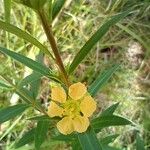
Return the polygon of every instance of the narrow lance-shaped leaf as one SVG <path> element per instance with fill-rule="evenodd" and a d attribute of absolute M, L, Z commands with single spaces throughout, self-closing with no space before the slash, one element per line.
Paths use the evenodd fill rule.
<path fill-rule="evenodd" d="M 30 83 L 30 92 L 31 92 L 34 99 L 36 99 L 38 95 L 41 82 L 41 78 L 38 77 L 42 77 L 39 73 L 38 75 L 40 76 L 38 76 L 36 81 Z M 36 57 L 37 62 L 38 62 L 42 64 L 43 64 L 43 61 L 44 57 L 43 53 L 40 52 Z M 37 72 L 33 71 L 33 75 L 37 75 Z"/>
<path fill-rule="evenodd" d="M 3 1 L 4 5 L 4 10 L 5 22 L 10 23 L 11 7 L 11 0 L 5 0 Z M 6 47 L 9 47 L 9 33 L 6 32 L 5 35 L 5 42 L 6 40 L 5 44 L 6 42 Z"/>
<path fill-rule="evenodd" d="M 35 133 L 35 148 L 38 150 L 40 150 L 40 147 L 44 141 L 46 137 L 48 131 L 49 125 L 49 121 L 38 121 L 37 126 Z"/>
<path fill-rule="evenodd" d="M 53 119 L 46 115 L 43 115 L 39 116 L 35 116 L 27 119 L 30 120 L 43 121 L 49 121 L 53 120 Z"/>
<path fill-rule="evenodd" d="M 33 103 L 33 101 L 35 101 L 32 96 L 30 92 L 30 91 L 25 88 L 17 88 L 15 92 L 19 95 L 21 99 L 25 101 L 25 102 L 29 104 Z"/>
<path fill-rule="evenodd" d="M 133 123 L 127 119 L 120 116 L 112 115 L 108 115 L 110 116 L 101 116 L 96 118 L 92 120 L 92 126 L 96 132 L 98 132 L 103 128 L 113 126 L 128 125 Z"/>
<path fill-rule="evenodd" d="M 61 10 L 63 6 L 64 5 L 66 0 L 55 0 L 52 7 L 52 17 L 53 21 L 55 18 Z"/>
<path fill-rule="evenodd" d="M 25 133 L 19 141 L 15 144 L 15 148 L 18 148 L 25 145 L 25 144 L 32 143 L 30 142 L 34 141 L 35 129 L 34 127 L 33 129 L 32 129 Z"/>
<path fill-rule="evenodd" d="M 32 83 L 33 82 L 34 82 L 40 79 L 42 76 L 42 75 L 38 73 L 34 74 L 36 73 L 32 74 L 30 74 L 30 75 L 26 77 L 22 80 L 21 81 L 19 84 L 20 87 L 22 87 Z"/>
<path fill-rule="evenodd" d="M 33 70 L 40 73 L 41 74 L 45 76 L 49 77 L 53 76 L 50 74 L 50 69 L 40 63 L 37 62 L 18 53 L 14 52 L 2 47 L 0 47 L 0 52 L 1 52 L 7 55 L 23 64 L 27 66 Z"/>
<path fill-rule="evenodd" d="M 89 88 L 89 90 L 88 90 L 92 96 L 96 95 L 96 94 L 106 83 L 116 71 L 119 67 L 119 65 L 117 64 L 113 66 L 112 67 L 105 71 L 97 77 L 95 81 L 93 82 Z"/>
<path fill-rule="evenodd" d="M 5 21 L 9 23 L 10 23 L 10 19 L 11 5 L 11 0 L 4 0 L 4 4 L 5 14 Z"/>
<path fill-rule="evenodd" d="M 107 82 L 116 71 L 119 67 L 119 65 L 117 64 L 113 66 L 112 67 L 105 71 L 97 77 L 95 81 L 93 82 L 89 88 L 89 90 L 88 90 L 92 96 L 95 96 L 96 94 Z"/>
<path fill-rule="evenodd" d="M 92 128 L 91 126 L 86 132 L 80 134 L 80 133 L 77 134 L 80 145 L 81 143 L 82 150 L 102 150 L 102 148 L 97 138 L 95 133 Z"/>
<path fill-rule="evenodd" d="M 145 150 L 144 143 L 144 142 L 140 136 L 139 135 L 138 133 L 136 136 L 136 150 Z"/>
<path fill-rule="evenodd" d="M 100 140 L 103 146 L 104 145 L 108 145 L 108 144 L 113 142 L 119 135 L 120 134 L 111 134 L 113 135 L 109 135 L 104 138 L 100 139 Z"/>
<path fill-rule="evenodd" d="M 19 104 L 17 105 L 11 106 L 6 108 L 0 109 L 0 124 L 9 120 L 19 115 L 26 110 L 29 106 L 30 105 L 24 104 Z"/>
<path fill-rule="evenodd" d="M 59 141 L 67 141 L 65 142 L 69 141 L 73 141 L 76 140 L 76 135 L 75 134 L 71 134 L 67 135 L 59 134 L 60 135 L 53 136 L 52 139 Z"/>
<path fill-rule="evenodd" d="M 104 145 L 102 146 L 103 150 L 122 150 L 122 149 L 111 146 L 107 145 Z"/>
<path fill-rule="evenodd" d="M 52 57 L 53 59 L 53 57 L 46 47 L 43 45 L 36 39 L 26 32 L 20 29 L 19 28 L 5 22 L 1 21 L 0 22 L 0 29 L 4 30 L 13 34 L 14 34 L 19 37 L 22 38 L 27 41 L 39 48 L 44 53 Z"/>
<path fill-rule="evenodd" d="M 108 116 L 112 115 L 117 108 L 119 104 L 120 103 L 115 103 L 117 104 L 114 104 L 109 107 L 100 114 L 100 116 Z"/>
<path fill-rule="evenodd" d="M 70 66 L 69 71 L 70 75 L 72 73 L 81 62 L 87 55 L 92 49 L 95 44 L 109 31 L 109 28 L 115 24 L 128 15 L 130 11 L 125 11 L 127 12 L 123 12 L 112 17 L 99 28 L 94 34 L 85 44 L 77 54 L 73 60 L 73 61 Z"/>
<path fill-rule="evenodd" d="M 140 37 L 140 35 L 132 31 L 130 28 L 123 25 L 119 23 L 116 24 L 116 25 L 130 35 L 135 39 L 141 43 L 145 48 L 147 50 L 146 53 L 150 54 L 150 48 L 149 44 Z M 146 55 L 145 54 L 145 56 L 146 56 Z M 148 56 L 149 56 L 149 55 L 148 54 Z"/>
<path fill-rule="evenodd" d="M 48 8 L 47 11 L 47 19 L 49 23 L 52 23 L 52 8 L 53 0 L 49 0 L 47 3 Z"/>
<path fill-rule="evenodd" d="M 71 144 L 72 150 L 82 150 L 81 146 L 78 140 L 74 140 L 74 142 L 73 140 Z"/>

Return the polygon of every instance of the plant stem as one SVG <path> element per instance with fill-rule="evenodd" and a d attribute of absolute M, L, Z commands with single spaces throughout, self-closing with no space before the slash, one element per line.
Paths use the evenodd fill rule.
<path fill-rule="evenodd" d="M 64 81 L 67 86 L 69 86 L 68 76 L 63 63 L 59 53 L 57 45 L 53 34 L 52 31 L 51 25 L 49 25 L 49 22 L 48 22 L 44 12 L 45 11 L 41 9 L 41 10 L 38 11 L 39 16 L 41 20 L 43 28 L 46 34 L 48 40 L 51 46 L 51 47 L 56 59 L 56 62 L 63 76 Z"/>

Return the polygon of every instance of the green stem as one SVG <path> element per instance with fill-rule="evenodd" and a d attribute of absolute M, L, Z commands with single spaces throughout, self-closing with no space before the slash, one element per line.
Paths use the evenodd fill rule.
<path fill-rule="evenodd" d="M 39 10 L 38 13 L 42 23 L 43 28 L 46 34 L 48 40 L 51 46 L 51 47 L 56 59 L 56 62 L 63 76 L 64 81 L 67 86 L 69 86 L 68 76 L 63 63 L 61 58 L 59 52 L 54 36 L 52 32 L 52 29 L 48 22 L 44 12 L 43 10 Z"/>

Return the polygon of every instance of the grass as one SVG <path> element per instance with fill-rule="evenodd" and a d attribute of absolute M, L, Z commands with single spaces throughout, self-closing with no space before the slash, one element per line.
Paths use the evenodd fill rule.
<path fill-rule="evenodd" d="M 116 145 L 122 149 L 126 149 L 131 150 L 135 148 L 135 132 L 139 131 L 143 137 L 147 148 L 149 148 L 150 137 L 149 126 L 150 122 L 148 122 L 149 116 L 149 111 L 148 109 L 150 97 L 149 83 L 150 79 L 149 72 L 150 71 L 149 64 L 150 64 L 149 59 L 150 49 L 148 49 L 150 41 L 150 32 L 148 32 L 150 28 L 149 20 L 150 16 L 149 12 L 150 4 L 148 0 L 143 1 L 139 0 L 132 1 L 128 0 L 95 0 L 93 1 L 77 0 L 71 2 L 68 7 L 65 7 L 59 17 L 54 26 L 54 32 L 65 63 L 70 62 L 77 52 L 102 23 L 110 16 L 124 10 L 132 9 L 134 13 L 120 23 L 110 29 L 109 33 L 103 38 L 103 40 L 96 45 L 93 50 L 79 67 L 75 76 L 71 80 L 78 80 L 84 82 L 91 83 L 96 78 L 94 77 L 115 62 L 122 63 L 120 70 L 115 75 L 109 83 L 104 87 L 102 92 L 96 96 L 100 101 L 100 107 L 103 109 L 110 104 L 118 101 L 121 103 L 118 110 L 119 114 L 122 114 L 137 123 L 138 127 L 112 128 L 108 129 L 104 132 L 111 133 L 114 131 L 121 134 L 112 145 Z M 37 18 L 34 12 L 29 9 L 17 4 L 13 3 L 11 11 L 11 23 L 35 36 L 37 38 L 43 43 L 47 44 L 46 38 Z M 28 129 L 35 125 L 31 122 L 25 123 L 25 121 L 21 119 L 19 120 L 19 124 L 15 124 L 18 119 L 17 120 L 8 122 L 2 126 L 4 131 L 0 136 L 5 136 L 0 144 L 2 149 L 10 150 L 16 138 L 21 136 L 26 129 L 23 129 L 23 124 L 26 123 Z M 0 31 L 0 41 L 1 45 L 9 48 L 17 52 L 19 52 L 32 58 L 38 53 L 38 49 L 13 35 Z M 15 82 L 19 82 L 23 77 L 29 74 L 30 70 L 15 62 L 9 58 L 6 58 L 0 54 L 0 73 L 10 78 Z M 132 64 L 127 59 L 126 54 L 130 41 L 135 41 L 143 45 L 144 58 L 137 68 L 133 68 Z M 14 93 L 0 89 L 0 106 L 5 106 L 10 105 L 10 100 L 13 94 Z M 48 102 L 48 97 L 49 89 L 46 89 L 39 97 L 40 101 Z M 0 0 L 0 19 L 4 20 L 4 8 Z M 50 81 L 43 80 L 43 87 Z M 27 117 L 31 113 L 36 113 L 31 111 L 26 113 Z M 51 65 L 52 63 L 46 60 L 47 65 Z M 106 52 L 101 51 L 105 49 L 110 50 Z M 24 114 L 22 118 L 26 118 Z M 67 149 L 65 145 L 63 149 Z M 58 142 L 54 145 L 60 144 Z"/>

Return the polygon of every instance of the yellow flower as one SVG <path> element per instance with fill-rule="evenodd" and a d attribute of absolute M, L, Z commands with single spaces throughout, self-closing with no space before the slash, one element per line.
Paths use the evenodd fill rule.
<path fill-rule="evenodd" d="M 50 117 L 54 117 L 57 116 L 63 118 L 57 123 L 57 127 L 60 132 L 65 135 L 72 133 L 74 131 L 81 133 L 86 131 L 89 125 L 89 121 L 88 117 L 90 117 L 96 109 L 96 103 L 94 100 L 87 91 L 87 89 L 85 85 L 79 82 L 74 84 L 73 84 L 69 87 L 68 94 L 66 94 L 64 89 L 61 87 L 56 87 L 52 88 L 51 96 L 52 100 L 50 103 L 50 105 L 48 108 L 48 114 Z"/>

